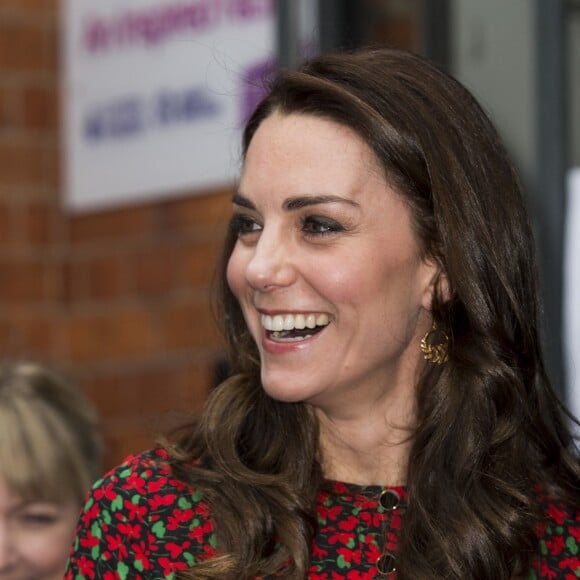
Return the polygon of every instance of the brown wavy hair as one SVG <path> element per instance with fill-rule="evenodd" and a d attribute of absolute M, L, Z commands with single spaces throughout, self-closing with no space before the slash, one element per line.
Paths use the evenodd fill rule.
<path fill-rule="evenodd" d="M 386 178 L 412 208 L 417 236 L 425 256 L 438 260 L 449 281 L 451 299 L 434 296 L 432 315 L 452 338 L 448 362 L 440 367 L 429 365 L 417 386 L 417 423 L 413 436 L 407 476 L 409 499 L 396 562 L 400 580 L 466 579 L 502 580 L 525 574 L 538 545 L 533 526 L 541 517 L 533 489 L 537 486 L 578 508 L 580 471 L 565 411 L 548 382 L 539 338 L 540 310 L 533 236 L 518 178 L 494 127 L 473 96 L 459 83 L 425 59 L 406 52 L 387 49 L 366 49 L 350 54 L 318 56 L 295 71 L 281 71 L 246 126 L 243 141 L 244 155 L 262 121 L 274 112 L 319 116 L 353 129 L 367 142 L 383 165 Z M 225 269 L 236 239 L 233 231 L 227 237 L 220 274 L 221 289 L 218 310 L 228 342 L 233 376 L 214 391 L 200 419 L 185 430 L 173 452 L 173 464 L 181 480 L 205 489 L 216 526 L 222 556 L 193 568 L 184 578 L 250 578 L 286 567 L 286 578 L 306 578 L 314 524 L 313 506 L 321 475 L 317 422 L 307 404 L 277 402 L 261 389 L 258 354 L 239 307 L 226 282 Z"/>

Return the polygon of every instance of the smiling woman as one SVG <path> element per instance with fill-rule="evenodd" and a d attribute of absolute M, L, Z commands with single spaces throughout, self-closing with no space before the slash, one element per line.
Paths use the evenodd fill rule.
<path fill-rule="evenodd" d="M 85 496 L 100 469 L 101 444 L 95 412 L 79 392 L 67 385 L 60 377 L 36 364 L 22 363 L 0 363 L 0 580 L 62 580 L 80 508 Z"/>
<path fill-rule="evenodd" d="M 405 52 L 381 49 L 317 57 L 295 72 L 281 72 L 247 124 L 243 142 L 244 161 L 221 265 L 219 312 L 230 349 L 231 377 L 213 391 L 203 412 L 171 444 L 131 457 L 97 483 L 83 515 L 67 578 L 311 579 L 488 580 L 576 578 L 580 573 L 580 469 L 565 410 L 555 396 L 545 372 L 538 330 L 540 324 L 533 239 L 518 178 L 491 123 L 466 88 L 424 59 Z"/>

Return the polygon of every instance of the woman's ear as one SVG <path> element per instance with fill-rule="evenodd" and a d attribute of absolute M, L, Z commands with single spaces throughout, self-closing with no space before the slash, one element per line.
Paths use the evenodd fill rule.
<path fill-rule="evenodd" d="M 440 303 L 445 303 L 449 301 L 451 297 L 451 292 L 448 277 L 440 265 L 435 266 L 435 271 L 432 276 L 430 282 L 425 290 L 422 305 L 426 310 L 431 311 L 432 309 L 433 299 L 436 295 Z"/>

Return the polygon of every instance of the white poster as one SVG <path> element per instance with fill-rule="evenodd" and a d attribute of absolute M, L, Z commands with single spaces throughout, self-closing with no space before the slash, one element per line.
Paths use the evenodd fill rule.
<path fill-rule="evenodd" d="M 69 210 L 82 211 L 137 201 L 141 202 L 230 183 L 238 173 L 240 128 L 262 94 L 264 79 L 274 67 L 275 35 L 274 0 L 62 0 L 63 28 L 63 66 L 62 108 L 64 127 L 64 152 L 65 204 Z"/>
<path fill-rule="evenodd" d="M 567 186 L 567 201 L 564 262 L 564 311 L 563 315 L 564 327 L 564 349 L 568 404 L 576 417 L 580 417 L 580 168 L 575 168 L 569 172 Z"/>

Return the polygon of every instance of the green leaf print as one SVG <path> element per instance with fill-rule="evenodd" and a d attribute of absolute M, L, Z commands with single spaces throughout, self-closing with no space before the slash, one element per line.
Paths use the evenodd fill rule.
<path fill-rule="evenodd" d="M 192 508 L 192 504 L 188 499 L 184 497 L 180 497 L 177 504 L 180 509 L 183 510 L 191 509 Z"/>
<path fill-rule="evenodd" d="M 127 580 L 129 572 L 129 567 L 124 563 L 123 562 L 119 562 L 117 566 L 117 572 L 119 576 L 120 580 Z"/>
<path fill-rule="evenodd" d="M 154 535 L 158 538 L 164 538 L 166 533 L 165 525 L 162 521 L 158 521 L 153 525 L 151 529 Z"/>
<path fill-rule="evenodd" d="M 118 494 L 111 504 L 111 508 L 113 512 L 115 512 L 121 510 L 123 506 L 123 500 L 121 496 L 119 495 Z"/>
<path fill-rule="evenodd" d="M 102 530 L 98 522 L 93 522 L 90 529 L 92 536 L 98 539 L 102 539 Z"/>
<path fill-rule="evenodd" d="M 348 563 L 343 555 L 340 555 L 337 560 L 337 564 L 340 569 L 349 568 L 350 568 L 350 564 Z"/>
<path fill-rule="evenodd" d="M 569 536 L 566 541 L 566 545 L 567 547 L 573 555 L 577 555 L 579 550 L 578 545 L 574 537 L 573 536 Z"/>

